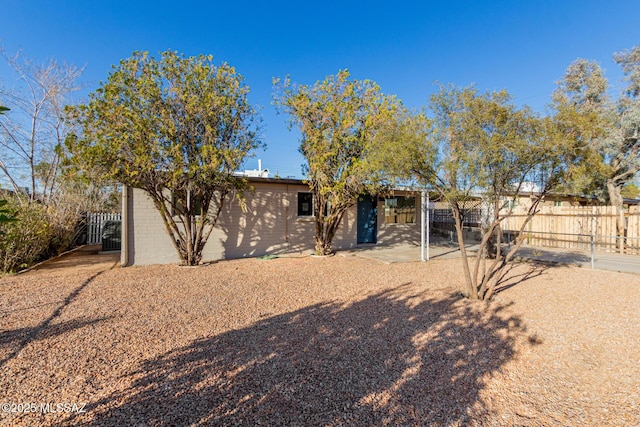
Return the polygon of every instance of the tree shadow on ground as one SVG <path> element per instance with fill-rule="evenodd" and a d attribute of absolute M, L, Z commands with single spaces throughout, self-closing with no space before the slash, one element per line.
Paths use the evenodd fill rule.
<path fill-rule="evenodd" d="M 106 318 L 85 320 L 77 319 L 57 325 L 53 323 L 60 316 L 64 309 L 73 303 L 84 289 L 92 283 L 95 279 L 107 270 L 101 270 L 89 277 L 68 295 L 52 313 L 52 314 L 41 322 L 36 326 L 27 328 L 22 328 L 10 331 L 5 331 L 0 334 L 0 346 L 4 346 L 8 345 L 12 348 L 7 355 L 0 359 L 0 368 L 18 355 L 23 349 L 33 341 L 49 337 L 63 334 L 72 330 L 105 320 Z M 114 268 L 116 263 L 110 268 Z"/>
<path fill-rule="evenodd" d="M 495 290 L 496 295 L 509 289 L 541 275 L 556 264 L 546 262 L 542 262 L 534 260 L 526 260 L 516 263 L 510 262 L 501 273 L 497 284 Z M 517 268 L 520 271 L 514 272 Z"/>
<path fill-rule="evenodd" d="M 590 262 L 591 260 L 590 255 L 577 250 L 569 249 L 548 249 L 537 247 L 526 247 L 522 246 L 518 251 L 516 255 L 524 259 L 531 259 L 540 262 L 573 265 L 579 266 Z"/>
<path fill-rule="evenodd" d="M 286 425 L 464 425 L 472 418 L 480 421 L 489 414 L 479 395 L 487 378 L 514 357 L 517 337 L 525 332 L 521 321 L 496 305 L 463 301 L 456 294 L 426 300 L 420 295 L 412 295 L 412 285 L 408 283 L 345 306 L 336 302 L 314 305 L 292 312 L 265 319 L 250 326 L 198 341 L 142 363 L 136 372 L 130 372 L 123 380 L 129 379 L 131 386 L 87 406 L 92 425 Z M 86 424 L 87 420 L 70 418 L 64 424 Z"/>
<path fill-rule="evenodd" d="M 42 340 L 62 335 L 66 333 L 102 322 L 108 320 L 108 316 L 94 319 L 82 318 L 45 326 L 28 327 L 5 331 L 0 334 L 0 351 L 5 347 L 9 349 L 23 348 L 27 344 L 37 340 Z"/>

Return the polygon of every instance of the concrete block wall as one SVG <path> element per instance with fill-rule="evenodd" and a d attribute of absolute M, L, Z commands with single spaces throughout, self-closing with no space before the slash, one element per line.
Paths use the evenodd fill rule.
<path fill-rule="evenodd" d="M 312 217 L 297 217 L 297 202 L 298 192 L 309 192 L 309 187 L 300 184 L 272 183 L 259 182 L 251 184 L 255 191 L 246 191 L 244 203 L 234 195 L 227 197 L 217 223 L 203 251 L 203 261 L 261 256 L 275 253 L 312 251 L 314 247 L 315 223 Z M 165 228 L 163 221 L 148 195 L 139 189 L 128 189 L 129 193 L 128 213 L 129 217 L 128 226 L 129 233 L 128 250 L 129 265 L 163 264 L 181 262 Z M 356 246 L 356 212 L 355 207 L 347 211 L 334 241 L 334 247 L 338 249 Z"/>
<path fill-rule="evenodd" d="M 128 226 L 129 235 L 128 244 L 129 265 L 159 264 L 178 263 L 180 260 L 167 232 L 160 214 L 155 207 L 151 199 L 141 190 L 128 188 L 129 193 Z"/>
<path fill-rule="evenodd" d="M 254 190 L 245 192 L 244 204 L 234 195 L 227 197 L 217 223 L 203 251 L 203 261 L 261 256 L 266 254 L 313 251 L 315 244 L 315 223 L 313 217 L 297 217 L 297 200 L 299 192 L 309 192 L 308 185 L 274 181 L 250 182 Z M 127 212 L 128 218 L 128 265 L 180 263 L 179 257 L 161 218 L 152 201 L 142 190 L 129 188 Z M 384 200 L 378 200 L 378 244 L 414 243 L 419 244 L 420 232 L 420 194 L 416 198 L 417 219 L 415 224 L 384 224 Z M 334 249 L 354 248 L 357 244 L 357 207 L 353 206 L 345 214 L 333 242 Z"/>

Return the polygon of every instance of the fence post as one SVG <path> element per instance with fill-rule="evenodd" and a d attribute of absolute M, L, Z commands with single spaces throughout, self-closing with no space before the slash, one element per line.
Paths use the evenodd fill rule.
<path fill-rule="evenodd" d="M 594 237 L 596 233 L 596 224 L 595 207 L 593 207 L 592 210 L 593 215 L 591 218 L 591 236 L 592 242 L 594 241 Z M 595 243 L 596 242 L 592 243 L 595 244 Z"/>
<path fill-rule="evenodd" d="M 590 236 L 591 244 L 591 268 L 594 269 L 595 253 L 595 237 L 593 234 Z"/>

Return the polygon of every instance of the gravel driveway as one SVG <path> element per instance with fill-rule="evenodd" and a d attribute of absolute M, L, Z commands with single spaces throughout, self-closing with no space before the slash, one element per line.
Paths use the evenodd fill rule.
<path fill-rule="evenodd" d="M 460 260 L 438 260 L 387 265 L 374 260 L 339 256 L 323 259 L 312 258 L 226 261 L 196 268 L 172 266 L 113 268 L 108 262 L 101 266 L 52 268 L 0 279 L 0 402 L 4 404 L 0 417 L 2 425 L 248 425 L 324 425 L 571 426 L 640 425 L 640 276 L 567 267 L 520 264 L 511 273 L 512 277 L 493 303 L 471 302 L 458 297 Z"/>

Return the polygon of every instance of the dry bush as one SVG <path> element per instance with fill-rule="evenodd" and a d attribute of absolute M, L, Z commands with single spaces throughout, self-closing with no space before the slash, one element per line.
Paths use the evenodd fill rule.
<path fill-rule="evenodd" d="M 102 187 L 76 182 L 66 182 L 57 189 L 55 196 L 46 203 L 28 200 L 24 197 L 8 194 L 2 197 L 8 200 L 7 209 L 16 215 L 18 221 L 0 224 L 0 271 L 4 273 L 21 270 L 37 262 L 59 254 L 77 244 L 87 212 L 114 211 L 120 205 L 114 188 Z"/>
<path fill-rule="evenodd" d="M 49 215 L 46 206 L 38 203 L 27 203 L 14 196 L 9 196 L 7 207 L 17 216 L 17 221 L 6 223 L 0 225 L 0 270 L 4 273 L 20 270 L 37 261 L 45 254 L 53 237 L 53 228 L 48 221 Z"/>

